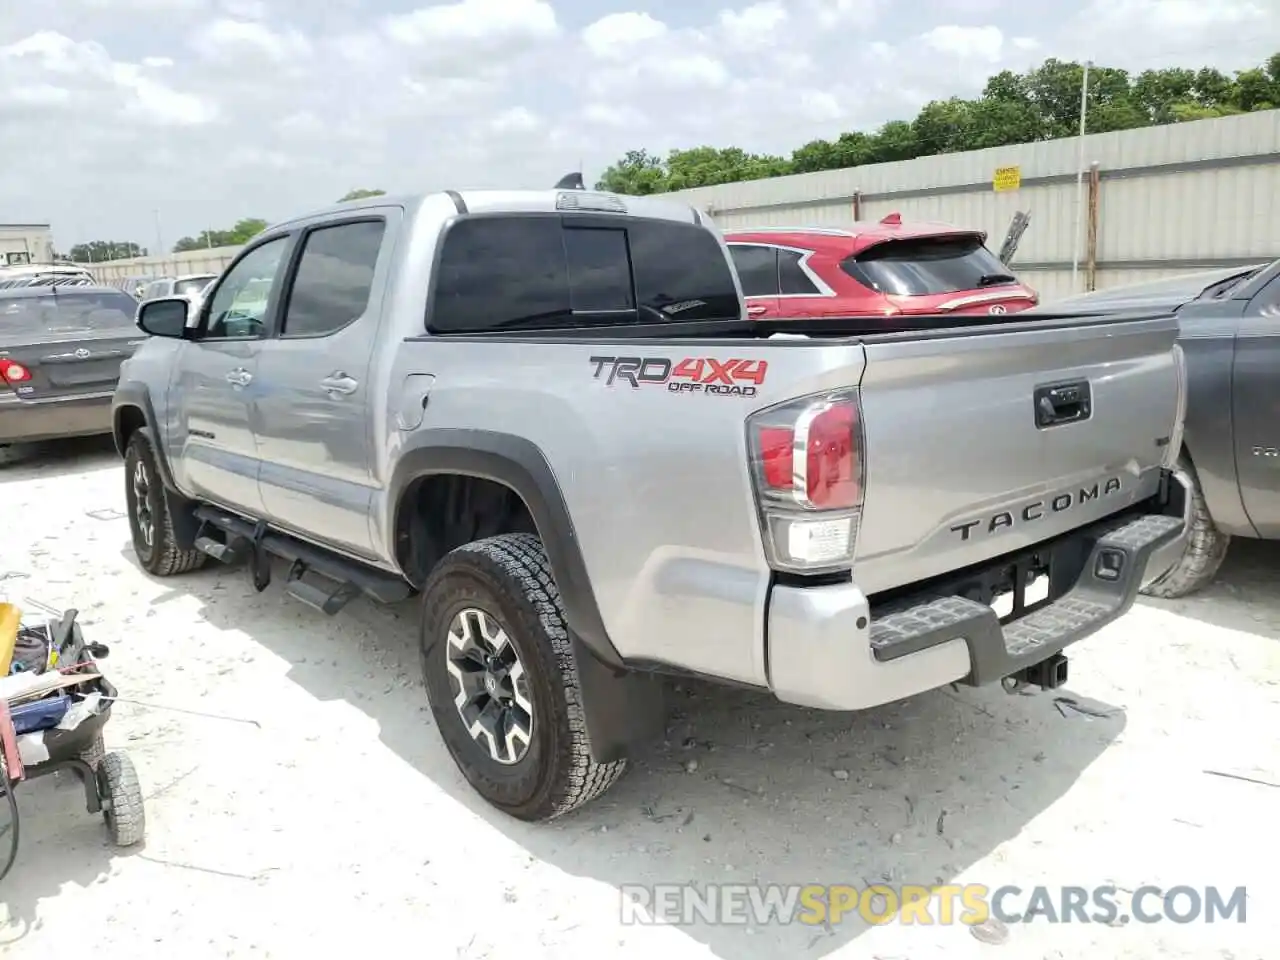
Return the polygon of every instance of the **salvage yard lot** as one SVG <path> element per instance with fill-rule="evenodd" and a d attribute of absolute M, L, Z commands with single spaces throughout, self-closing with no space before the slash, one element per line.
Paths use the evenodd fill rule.
<path fill-rule="evenodd" d="M 1067 958 L 1162 957 L 1261 958 L 1280 941 L 1275 860 L 1280 774 L 1280 550 L 1272 543 L 1237 543 L 1214 587 L 1186 601 L 1141 603 L 1129 616 L 1073 649 L 1068 688 L 1024 697 L 960 687 L 853 716 L 804 712 L 740 690 L 672 684 L 669 732 L 610 793 L 575 815 L 540 827 L 507 820 L 470 793 L 432 728 L 414 652 L 416 607 L 380 608 L 358 602 L 331 620 L 285 597 L 278 584 L 256 595 L 242 570 L 219 568 L 159 583 L 138 570 L 129 547 L 121 468 L 107 440 L 23 450 L 0 470 L 4 549 L 0 557 L 0 596 L 80 609 L 87 636 L 112 648 L 103 668 L 126 699 L 106 729 L 107 748 L 130 752 L 147 796 L 148 838 L 144 847 L 116 851 L 71 778 L 39 781 L 19 790 L 23 844 L 15 868 L 0 888 L 0 949 L 16 960 L 72 955 L 90 941 L 104 957 L 299 957 L 395 947 L 416 957 L 628 958 L 965 957 Z M 1020 885 L 1249 887 L 1246 924 L 1013 925 L 1004 944 L 983 944 L 963 926 L 871 927 L 854 918 L 829 929 L 802 926 L 621 926 L 620 886 L 681 883 L 975 883 Z"/>

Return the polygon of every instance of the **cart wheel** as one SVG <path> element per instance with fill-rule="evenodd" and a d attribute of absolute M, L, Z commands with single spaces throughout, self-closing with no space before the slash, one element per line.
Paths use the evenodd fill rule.
<path fill-rule="evenodd" d="M 80 755 L 80 759 L 89 765 L 91 769 L 96 771 L 105 754 L 105 747 L 103 735 L 99 733 Z"/>
<path fill-rule="evenodd" d="M 103 802 L 103 815 L 113 842 L 119 846 L 129 846 L 143 841 L 145 829 L 145 818 L 141 788 L 134 766 L 126 754 L 112 752 L 103 756 L 96 769 L 98 791 Z"/>

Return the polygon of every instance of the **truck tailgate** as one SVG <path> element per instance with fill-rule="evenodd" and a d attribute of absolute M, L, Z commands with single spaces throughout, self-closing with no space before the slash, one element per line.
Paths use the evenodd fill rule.
<path fill-rule="evenodd" d="M 968 566 L 1040 542 L 1109 515 L 1155 494 L 1175 431 L 1182 373 L 1173 349 L 1179 329 L 1171 316 L 1018 323 L 921 336 L 889 336 L 865 339 L 867 365 L 861 382 L 866 474 L 865 499 L 857 539 L 855 579 L 863 591 L 873 594 Z"/>

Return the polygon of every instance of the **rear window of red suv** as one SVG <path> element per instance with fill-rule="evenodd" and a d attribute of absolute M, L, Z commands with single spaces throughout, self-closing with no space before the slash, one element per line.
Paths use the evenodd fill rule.
<path fill-rule="evenodd" d="M 978 237 L 926 237 L 882 242 L 841 262 L 844 272 L 868 288 L 890 296 L 922 296 L 974 290 L 1017 281 Z"/>

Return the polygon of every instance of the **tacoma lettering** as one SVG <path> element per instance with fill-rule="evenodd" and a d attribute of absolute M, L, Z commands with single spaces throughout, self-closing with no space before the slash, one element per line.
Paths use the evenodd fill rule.
<path fill-rule="evenodd" d="M 984 528 L 987 535 L 1042 519 L 1046 516 L 1062 513 L 1084 503 L 1121 492 L 1121 482 L 1119 478 L 1112 477 L 1076 491 L 1058 494 L 1048 501 L 1034 501 L 1015 511 L 1002 511 L 986 517 L 951 526 L 949 531 L 959 534 L 962 541 L 968 541 L 975 529 Z"/>

